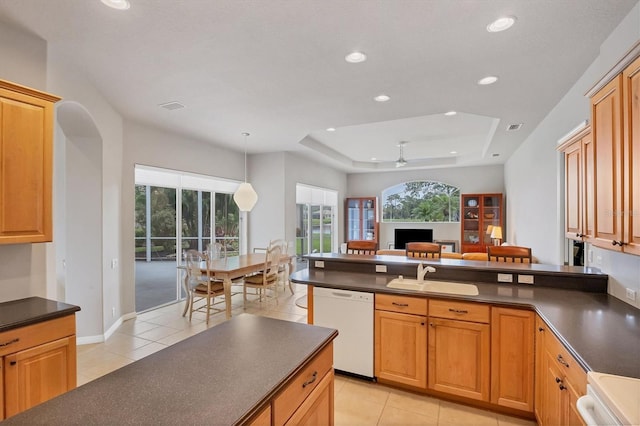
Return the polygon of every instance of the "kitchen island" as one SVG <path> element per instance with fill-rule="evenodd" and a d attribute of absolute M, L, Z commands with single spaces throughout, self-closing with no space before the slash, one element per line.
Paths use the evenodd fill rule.
<path fill-rule="evenodd" d="M 469 296 L 434 293 L 424 293 L 385 287 L 389 282 L 400 274 L 414 278 L 419 260 L 396 256 L 356 256 L 333 254 L 309 256 L 309 268 L 292 274 L 291 279 L 295 283 L 321 287 L 387 294 L 402 294 L 433 299 L 449 299 L 488 303 L 494 305 L 534 310 L 549 326 L 585 370 L 631 377 L 640 379 L 640 310 L 606 293 L 606 275 L 593 268 L 573 267 L 537 264 L 508 264 L 496 262 L 459 261 L 455 260 L 427 261 L 423 263 L 436 267 L 436 273 L 428 274 L 429 279 L 467 282 L 472 282 L 477 286 L 479 295 Z M 517 282 L 517 275 L 530 275 L 536 278 L 535 285 L 497 282 L 498 273 L 513 274 Z M 375 273 L 375 265 L 385 265 L 388 273 Z M 583 283 L 585 291 L 577 290 L 578 283 Z M 316 261 L 322 262 L 323 267 L 316 267 Z"/>
<path fill-rule="evenodd" d="M 85 425 L 98 424 L 246 424 L 263 413 L 268 418 L 289 417 L 297 405 L 292 403 L 289 393 L 304 397 L 311 393 L 324 382 L 330 385 L 328 389 L 333 401 L 332 340 L 338 335 L 336 330 L 244 314 L 142 359 L 4 421 L 6 425 L 63 424 Z M 319 376 L 312 386 L 298 387 L 309 380 L 314 372 Z"/>

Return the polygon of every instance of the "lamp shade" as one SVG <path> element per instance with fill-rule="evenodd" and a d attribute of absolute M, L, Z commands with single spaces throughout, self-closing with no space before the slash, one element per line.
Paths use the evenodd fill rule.
<path fill-rule="evenodd" d="M 240 184 L 233 196 L 234 201 L 238 206 L 241 211 L 251 211 L 255 205 L 258 199 L 258 195 L 250 183 L 245 182 Z"/>
<path fill-rule="evenodd" d="M 494 239 L 502 239 L 502 231 L 501 226 L 494 226 L 492 229 L 491 234 L 491 238 Z"/>
<path fill-rule="evenodd" d="M 487 227 L 486 234 L 491 235 L 492 231 L 494 227 L 494 225 L 488 225 Z"/>

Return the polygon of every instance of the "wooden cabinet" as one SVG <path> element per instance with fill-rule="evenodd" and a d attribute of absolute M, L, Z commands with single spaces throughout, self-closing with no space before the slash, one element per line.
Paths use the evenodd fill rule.
<path fill-rule="evenodd" d="M 433 390 L 477 400 L 489 401 L 490 381 L 490 344 L 489 307 L 484 305 L 440 300 L 429 300 L 428 377 L 428 387 Z M 486 323 L 470 322 L 464 319 L 479 318 L 486 318 Z M 442 312 L 444 318 L 434 317 L 438 312 Z M 447 319 L 454 317 L 459 319 Z"/>
<path fill-rule="evenodd" d="M 623 72 L 622 86 L 623 100 L 623 140 L 624 144 L 623 155 L 624 160 L 623 173 L 623 181 L 624 193 L 623 202 L 626 213 L 623 218 L 623 251 L 634 254 L 640 255 L 640 56 L 628 66 Z"/>
<path fill-rule="evenodd" d="M 498 226 L 503 227 L 503 199 L 502 194 L 462 194 L 461 199 L 461 252 L 487 252 L 487 246 L 493 244 L 490 233 L 487 232 L 489 226 Z"/>
<path fill-rule="evenodd" d="M 586 393 L 586 384 L 587 380 L 586 373 L 572 356 L 541 320 L 538 320 L 538 336 L 545 335 L 540 339 L 535 340 L 537 345 L 540 340 L 543 348 L 536 350 L 536 365 L 541 369 L 536 372 L 536 385 L 540 387 L 536 392 L 536 416 L 539 423 L 543 426 L 570 425 L 583 425 L 582 421 L 576 409 L 576 402 L 578 398 Z"/>
<path fill-rule="evenodd" d="M 533 412 L 534 400 L 534 336 L 535 316 L 534 312 L 524 310 L 492 307 L 491 312 L 491 402 L 503 406 L 529 412 Z"/>
<path fill-rule="evenodd" d="M 75 315 L 69 315 L 64 317 L 15 329 L 0 333 L 0 366 L 3 370 L 3 378 L 0 395 L 4 394 L 0 419 L 9 417 L 68 391 L 76 387 L 76 353 L 75 330 Z"/>
<path fill-rule="evenodd" d="M 285 388 L 277 394 L 271 404 L 272 424 L 276 425 L 293 424 L 323 424 L 332 425 L 334 418 L 333 396 L 334 392 L 333 359 L 333 344 L 330 344 L 311 360 L 294 378 L 290 380 Z"/>
<path fill-rule="evenodd" d="M 535 322 L 535 362 L 534 375 L 535 381 L 534 385 L 535 389 L 534 396 L 534 413 L 538 423 L 542 424 L 542 412 L 541 407 L 543 406 L 542 399 L 542 394 L 544 373 L 545 369 L 544 364 L 544 358 L 545 354 L 544 347 L 544 337 L 547 332 L 546 325 L 540 317 L 536 315 Z"/>
<path fill-rule="evenodd" d="M 426 389 L 427 381 L 427 300 L 423 299 L 396 295 L 376 294 L 374 360 L 374 368 L 376 377 L 382 381 L 388 381 L 423 389 Z"/>
<path fill-rule="evenodd" d="M 52 172 L 53 150 L 53 105 L 59 98 L 42 92 L 0 80 L 0 183 L 0 244 L 46 242 L 52 240 Z"/>
<path fill-rule="evenodd" d="M 593 234 L 594 201 L 593 197 L 594 189 L 594 153 L 590 126 L 586 126 L 569 136 L 557 149 L 564 153 L 565 175 L 565 236 L 571 239 L 589 242 Z"/>
<path fill-rule="evenodd" d="M 360 240 L 372 240 L 378 242 L 379 237 L 378 232 L 377 197 L 365 197 L 363 198 L 347 198 L 345 202 L 345 210 L 347 218 L 345 222 L 346 228 L 346 232 L 345 241 Z"/>

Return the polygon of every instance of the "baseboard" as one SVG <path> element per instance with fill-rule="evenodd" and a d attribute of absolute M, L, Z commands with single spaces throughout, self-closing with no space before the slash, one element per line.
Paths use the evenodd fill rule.
<path fill-rule="evenodd" d="M 124 315 L 116 320 L 112 326 L 102 335 L 86 336 L 76 338 L 76 344 L 81 345 L 101 343 L 107 340 L 118 328 L 125 321 L 131 319 L 136 318 L 137 314 L 133 312 Z"/>

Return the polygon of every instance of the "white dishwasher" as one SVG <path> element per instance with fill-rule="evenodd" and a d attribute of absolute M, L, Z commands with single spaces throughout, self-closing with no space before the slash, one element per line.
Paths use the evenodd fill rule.
<path fill-rule="evenodd" d="M 339 335 L 334 341 L 334 368 L 341 371 L 369 378 L 374 378 L 373 358 L 374 344 L 374 293 L 369 293 L 327 288 L 313 287 L 313 321 L 315 325 L 333 328 L 339 330 Z"/>

